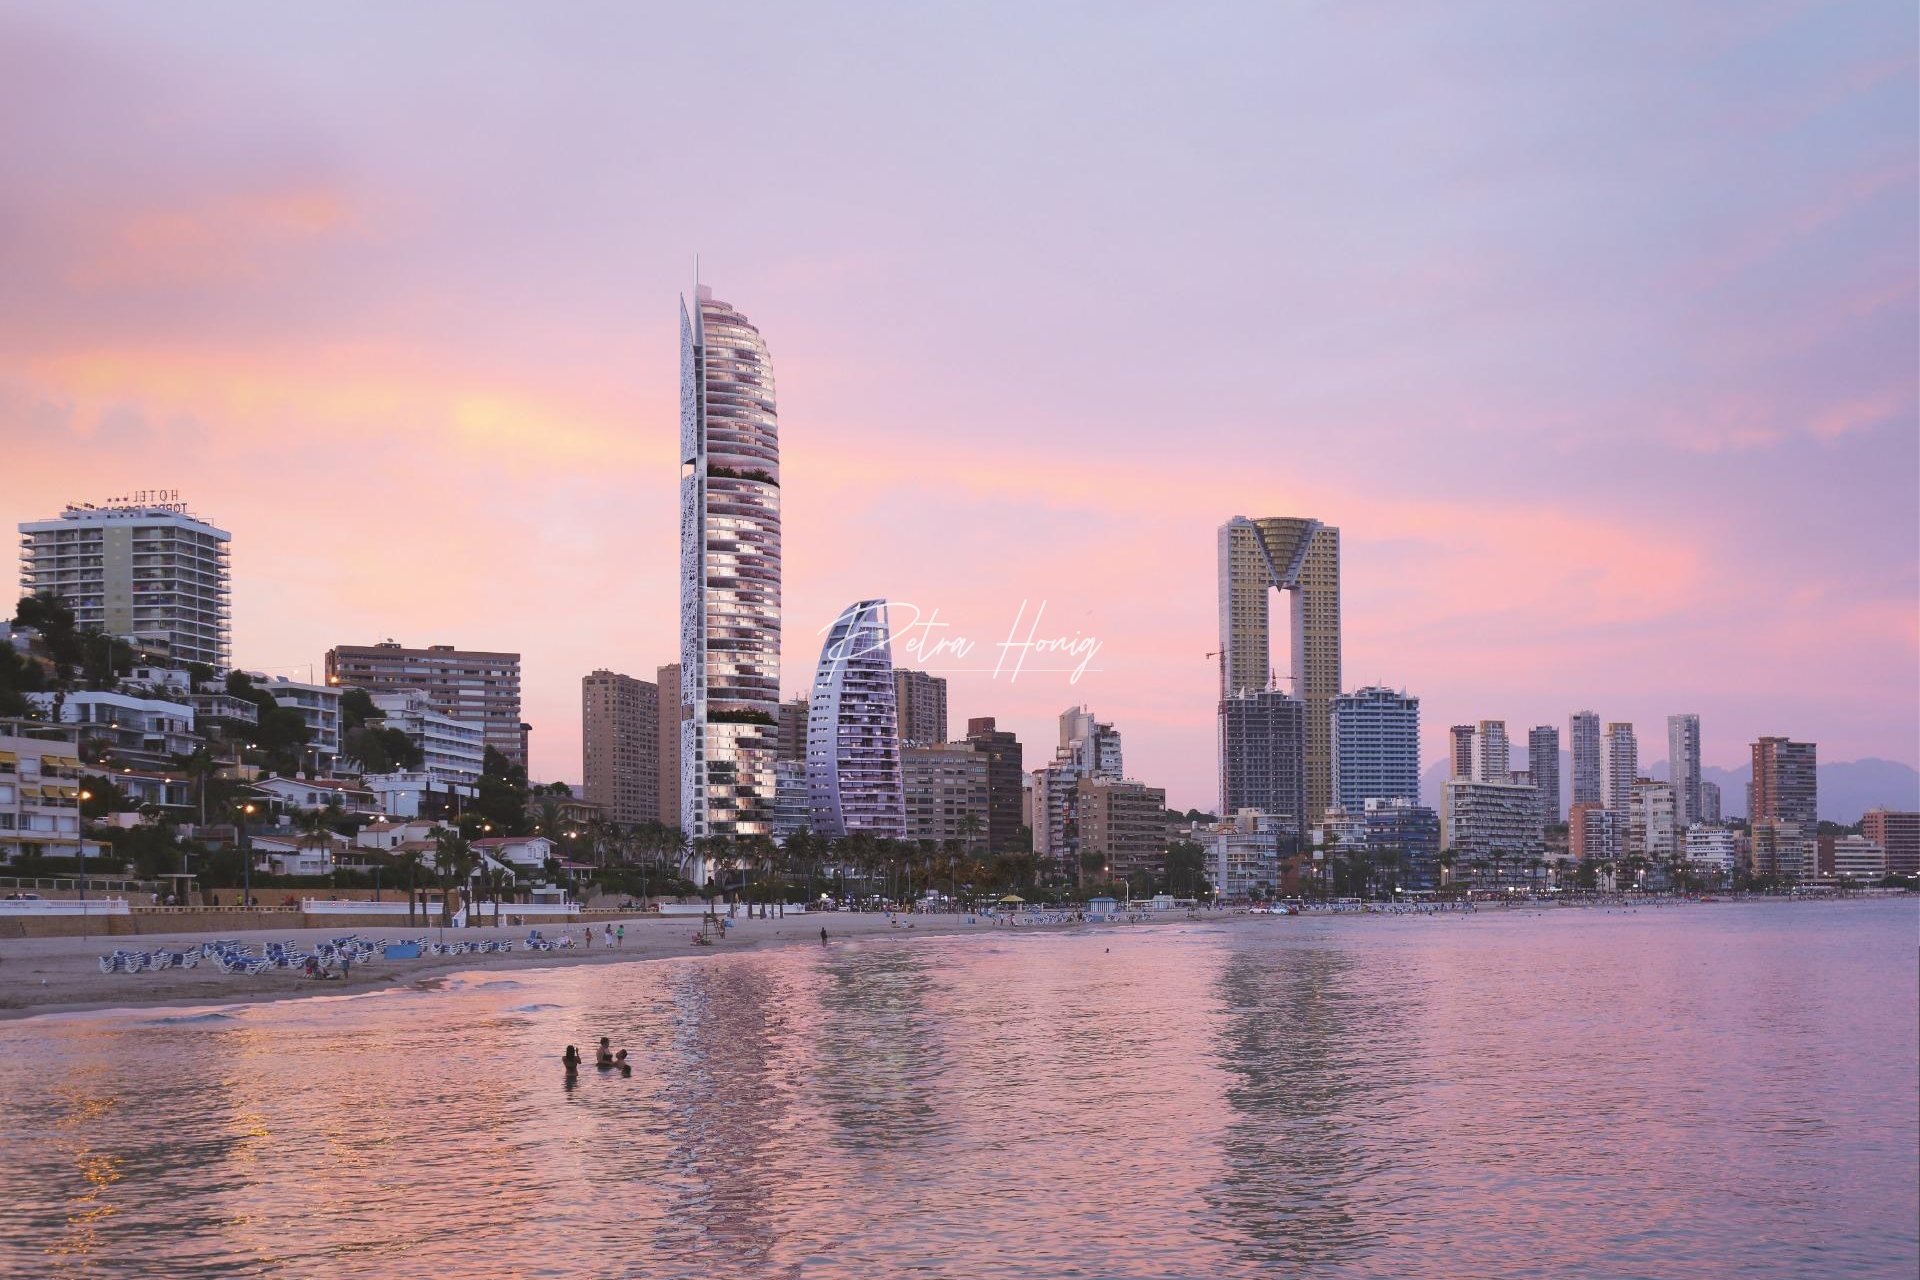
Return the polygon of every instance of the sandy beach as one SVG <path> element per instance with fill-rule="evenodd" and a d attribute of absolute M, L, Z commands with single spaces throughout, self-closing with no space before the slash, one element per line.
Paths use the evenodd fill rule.
<path fill-rule="evenodd" d="M 434 956 L 356 965 L 345 980 L 314 981 L 295 971 L 275 970 L 253 975 L 224 973 L 215 965 L 132 974 L 100 972 L 99 958 L 116 950 L 184 950 L 211 939 L 205 932 L 124 937 L 61 937 L 0 940 L 0 1020 L 57 1012 L 165 1005 L 197 1006 L 428 984 L 447 972 L 564 966 L 654 959 L 672 956 L 699 957 L 802 943 L 818 946 L 823 926 L 835 942 L 881 935 L 903 936 L 988 930 L 987 923 L 969 925 L 965 915 L 888 916 L 868 913 L 822 913 L 767 919 L 735 918 L 724 943 L 708 947 L 691 943 L 699 918 L 640 915 L 625 918 L 625 944 L 608 950 L 597 922 L 591 948 L 579 942 L 585 925 L 566 926 L 576 943 L 568 950 Z M 423 937 L 459 941 L 508 940 L 519 948 L 529 933 L 528 927 L 451 929 L 401 928 L 280 928 L 226 933 L 218 936 L 248 943 L 295 942 L 304 947 L 347 933 L 378 942 Z M 542 932 L 551 940 L 561 931 L 549 925 Z"/>

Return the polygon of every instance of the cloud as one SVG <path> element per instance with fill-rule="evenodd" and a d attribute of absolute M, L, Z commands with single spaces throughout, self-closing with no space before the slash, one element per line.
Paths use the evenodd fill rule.
<path fill-rule="evenodd" d="M 122 216 L 101 228 L 68 224 L 74 261 L 65 274 L 69 286 L 84 293 L 242 285 L 259 287 L 274 270 L 291 270 L 288 264 L 274 262 L 288 252 L 353 230 L 355 216 L 342 193 L 316 188 L 216 196 L 188 208 L 153 209 Z"/>

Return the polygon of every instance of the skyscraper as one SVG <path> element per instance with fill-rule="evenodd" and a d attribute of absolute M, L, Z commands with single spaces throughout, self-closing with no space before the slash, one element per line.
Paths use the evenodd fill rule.
<path fill-rule="evenodd" d="M 779 458 L 776 403 L 771 361 L 758 331 L 745 316 L 701 287 L 692 313 L 681 306 L 681 674 L 684 715 L 681 738 L 681 826 L 688 837 L 771 835 L 777 787 L 775 771 L 781 628 L 781 545 Z"/>
<path fill-rule="evenodd" d="M 1472 741 L 1472 776 L 1477 781 L 1504 783 L 1509 781 L 1510 763 L 1510 748 L 1504 720 L 1481 720 L 1475 728 Z"/>
<path fill-rule="evenodd" d="M 1336 802 L 1351 815 L 1362 813 L 1368 800 L 1402 799 L 1417 804 L 1419 797 L 1419 699 L 1400 691 L 1375 686 L 1336 696 L 1331 702 L 1331 742 Z"/>
<path fill-rule="evenodd" d="M 1605 807 L 1618 815 L 1622 825 L 1628 820 L 1634 786 L 1638 778 L 1637 743 L 1632 724 L 1623 722 L 1609 722 L 1606 727 Z"/>
<path fill-rule="evenodd" d="M 1474 725 L 1451 725 L 1449 732 L 1450 764 L 1449 777 L 1471 778 L 1474 772 L 1473 755 Z"/>
<path fill-rule="evenodd" d="M 1255 810 L 1273 817 L 1287 833 L 1300 834 L 1325 811 L 1312 812 L 1306 784 L 1307 704 L 1276 689 L 1243 692 L 1223 699 L 1219 709 L 1221 779 L 1220 788 L 1221 820 L 1230 820 L 1242 810 Z"/>
<path fill-rule="evenodd" d="M 1798 824 L 1801 834 L 1809 838 L 1817 836 L 1817 744 L 1792 741 L 1784 737 L 1762 737 L 1752 744 L 1752 771 L 1750 823 L 1766 820 Z"/>
<path fill-rule="evenodd" d="M 327 683 L 380 693 L 416 690 L 426 695 L 431 708 L 453 718 L 483 725 L 486 745 L 522 768 L 527 764 L 527 725 L 521 720 L 521 666 L 518 652 L 459 650 L 449 644 L 410 649 L 390 640 L 371 646 L 338 645 L 328 651 L 325 662 Z"/>
<path fill-rule="evenodd" d="M 830 838 L 863 831 L 880 838 L 904 839 L 905 816 L 888 619 L 885 600 L 873 598 L 848 606 L 829 628 L 810 696 L 806 765 L 812 830 Z"/>
<path fill-rule="evenodd" d="M 1572 778 L 1571 804 L 1604 805 L 1603 772 L 1599 715 L 1592 711 L 1578 711 L 1570 717 L 1570 743 Z"/>
<path fill-rule="evenodd" d="M 608 818 L 625 825 L 656 822 L 659 811 L 659 772 L 660 714 L 658 685 L 601 668 L 582 678 L 584 799 L 600 806 Z"/>
<path fill-rule="evenodd" d="M 21 523 L 21 594 L 53 593 L 68 605 L 79 628 L 93 628 L 168 655 L 175 664 L 202 663 L 220 672 L 230 667 L 229 533 L 190 515 L 175 490 L 151 490 L 108 506 L 70 505 L 56 518 Z"/>
<path fill-rule="evenodd" d="M 658 720 L 659 740 L 656 755 L 658 771 L 658 822 L 665 827 L 678 829 L 682 821 L 680 776 L 681 758 L 681 722 L 684 712 L 681 696 L 682 686 L 679 663 L 671 663 L 657 667 L 656 684 L 659 711 Z"/>
<path fill-rule="evenodd" d="M 1020 838 L 1025 775 L 1022 745 L 1011 731 L 997 730 L 995 717 L 977 717 L 969 720 L 966 741 L 987 758 L 987 840 L 989 853 L 998 854 L 1015 848 Z"/>
<path fill-rule="evenodd" d="M 1124 776 L 1122 737 L 1111 723 L 1098 721 L 1088 706 L 1073 706 L 1059 714 L 1059 744 L 1052 762 L 1032 772 L 1033 842 L 1035 855 L 1054 862 L 1063 873 L 1078 876 L 1080 847 L 1079 782 L 1088 778 L 1118 783 Z"/>
<path fill-rule="evenodd" d="M 1668 719 L 1669 749 L 1669 780 L 1674 786 L 1675 819 L 1679 830 L 1683 833 L 1691 823 L 1701 820 L 1703 801 L 1701 791 L 1702 771 L 1699 715 L 1690 713 L 1670 715 Z"/>
<path fill-rule="evenodd" d="M 1218 530 L 1218 553 L 1222 714 L 1229 700 L 1240 694 L 1262 692 L 1275 686 L 1271 645 L 1271 592 L 1288 593 L 1292 693 L 1305 704 L 1306 766 L 1306 808 L 1313 814 L 1321 813 L 1333 801 L 1330 704 L 1341 688 L 1341 651 L 1339 531 L 1316 520 L 1296 517 L 1248 518 L 1236 516 Z"/>
<path fill-rule="evenodd" d="M 1556 726 L 1542 725 L 1529 730 L 1528 745 L 1529 770 L 1534 785 L 1540 797 L 1543 825 L 1557 825 L 1561 819 L 1560 768 L 1559 732 Z"/>
<path fill-rule="evenodd" d="M 947 680 L 918 670 L 895 669 L 896 702 L 902 744 L 925 745 L 941 744 L 947 740 Z"/>

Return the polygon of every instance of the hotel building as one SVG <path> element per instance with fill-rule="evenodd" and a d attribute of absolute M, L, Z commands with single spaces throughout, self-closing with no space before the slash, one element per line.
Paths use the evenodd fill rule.
<path fill-rule="evenodd" d="M 201 663 L 222 672 L 230 666 L 229 533 L 187 513 L 174 491 L 151 491 L 165 501 L 142 500 L 105 506 L 69 506 L 56 518 L 20 523 L 23 595 L 49 592 L 61 598 L 73 611 L 77 627 L 97 629 L 168 657 L 175 664 Z"/>

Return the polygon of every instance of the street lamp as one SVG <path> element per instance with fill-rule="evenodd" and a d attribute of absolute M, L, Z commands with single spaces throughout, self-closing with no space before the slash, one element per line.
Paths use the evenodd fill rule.
<path fill-rule="evenodd" d="M 83 937 L 88 936 L 88 924 L 86 903 L 86 883 L 84 817 L 84 804 L 92 798 L 89 791 L 82 789 L 77 792 L 78 800 L 76 819 L 76 827 L 79 873 L 78 883 L 79 891 L 79 899 L 82 905 Z"/>
<path fill-rule="evenodd" d="M 247 803 L 242 806 L 243 814 L 240 833 L 240 845 L 243 864 L 243 906 L 251 908 L 252 904 L 250 888 L 251 855 L 250 836 L 250 820 L 256 809 L 255 804 Z"/>

